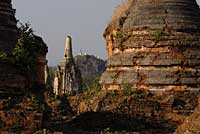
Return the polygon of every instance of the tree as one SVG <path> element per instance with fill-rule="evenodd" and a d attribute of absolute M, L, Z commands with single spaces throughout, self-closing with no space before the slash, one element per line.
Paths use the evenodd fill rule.
<path fill-rule="evenodd" d="M 26 23 L 24 24 L 20 23 L 18 29 L 18 40 L 15 49 L 13 50 L 14 64 L 20 68 L 20 70 L 27 72 L 30 72 L 35 70 L 36 61 L 38 56 L 43 53 L 45 53 L 46 55 L 47 50 L 47 46 L 41 37 L 35 35 L 31 27 L 30 28 L 30 24 Z"/>

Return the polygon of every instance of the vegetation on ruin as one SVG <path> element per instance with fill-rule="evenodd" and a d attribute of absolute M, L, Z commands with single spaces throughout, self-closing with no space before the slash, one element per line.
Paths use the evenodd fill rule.
<path fill-rule="evenodd" d="M 122 39 L 123 38 L 123 34 L 121 32 L 117 32 L 114 36 L 114 38 L 118 41 Z"/>
<path fill-rule="evenodd" d="M 142 91 L 144 90 L 142 89 L 138 87 L 139 88 L 135 88 L 133 89 L 131 85 L 132 84 L 126 83 L 122 83 L 121 87 L 123 94 L 123 95 L 128 96 L 133 96 L 135 98 L 139 98 L 137 99 L 142 98 L 144 98 L 148 95 L 144 92 L 146 91 Z"/>
<path fill-rule="evenodd" d="M 44 112 L 45 110 L 45 106 L 41 101 L 41 99 L 37 96 L 32 96 L 31 98 L 33 103 L 32 104 L 33 109 L 37 111 L 38 112 Z"/>
<path fill-rule="evenodd" d="M 16 46 L 12 52 L 12 54 L 10 55 L 8 55 L 4 52 L 0 52 L 0 57 L 1 61 L 8 63 L 14 64 L 16 66 L 23 72 L 26 72 L 33 71 L 35 68 L 37 58 L 41 53 L 45 53 L 47 50 L 47 46 L 44 42 L 42 38 L 39 36 L 35 35 L 31 27 L 30 28 L 30 24 L 26 23 L 25 24 L 19 23 L 18 30 L 18 39 L 16 45 Z"/>
<path fill-rule="evenodd" d="M 46 129 L 42 129 L 44 130 L 39 130 L 34 133 L 35 134 L 54 134 L 52 132 Z"/>
<path fill-rule="evenodd" d="M 127 83 L 122 83 L 122 90 L 124 95 L 129 96 L 133 94 L 132 88 L 131 84 Z"/>
<path fill-rule="evenodd" d="M 117 131 L 111 132 L 109 128 L 106 128 L 105 130 L 100 133 L 101 134 L 140 134 L 137 132 L 128 132 L 124 130 L 125 131 Z"/>
<path fill-rule="evenodd" d="M 164 33 L 162 32 L 164 31 L 158 30 L 160 31 L 156 31 L 151 34 L 152 39 L 156 42 L 160 41 L 161 40 Z"/>

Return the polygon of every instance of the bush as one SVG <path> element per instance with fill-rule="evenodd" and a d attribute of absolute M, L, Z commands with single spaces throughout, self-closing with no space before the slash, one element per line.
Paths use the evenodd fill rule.
<path fill-rule="evenodd" d="M 44 130 L 39 130 L 34 133 L 35 134 L 54 134 L 52 132 L 46 129 L 42 129 Z"/>
<path fill-rule="evenodd" d="M 121 32 L 117 32 L 114 36 L 114 38 L 118 41 L 119 41 L 123 38 L 123 34 Z"/>
<path fill-rule="evenodd" d="M 92 86 L 92 90 L 93 88 L 96 92 L 100 92 L 101 90 L 101 86 L 99 82 L 99 78 L 97 78 L 93 81 Z"/>
<path fill-rule="evenodd" d="M 139 98 L 145 98 L 147 95 L 142 89 L 138 88 L 134 90 L 132 94 L 134 96 L 132 97 Z"/>
<path fill-rule="evenodd" d="M 117 131 L 111 132 L 109 128 L 105 128 L 107 129 L 103 129 L 105 130 L 99 133 L 102 134 L 140 134 L 137 132 L 128 132 L 124 130 L 125 131 Z"/>
<path fill-rule="evenodd" d="M 17 43 L 11 55 L 8 56 L 5 52 L 0 52 L 0 60 L 4 61 L 5 62 L 13 64 L 20 69 L 22 73 L 26 73 L 26 75 L 29 71 L 29 73 L 35 70 L 36 60 L 39 54 L 40 54 L 47 51 L 47 46 L 44 42 L 42 38 L 34 34 L 34 33 L 31 27 L 30 28 L 30 24 L 22 24 L 21 22 L 18 28 L 18 33 L 19 31 Z"/>
<path fill-rule="evenodd" d="M 164 33 L 162 32 L 164 31 L 157 31 L 153 33 L 152 32 L 152 36 L 151 34 L 153 40 L 156 42 L 160 41 L 161 40 Z"/>
<path fill-rule="evenodd" d="M 129 96 L 133 94 L 132 88 L 131 84 L 126 83 L 122 83 L 122 90 L 124 95 Z"/>

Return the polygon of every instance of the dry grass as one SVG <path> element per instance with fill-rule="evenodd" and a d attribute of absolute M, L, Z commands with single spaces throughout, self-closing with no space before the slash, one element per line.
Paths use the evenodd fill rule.
<path fill-rule="evenodd" d="M 122 3 L 114 9 L 114 11 L 111 22 L 113 22 L 119 19 L 120 17 L 125 16 L 130 7 L 131 7 L 132 3 L 134 0 L 122 0 Z"/>

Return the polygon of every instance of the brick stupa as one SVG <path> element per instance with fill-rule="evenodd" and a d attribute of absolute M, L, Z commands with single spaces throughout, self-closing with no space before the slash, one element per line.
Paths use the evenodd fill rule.
<path fill-rule="evenodd" d="M 113 90 L 122 88 L 123 83 L 128 84 L 133 88 L 141 88 L 153 91 L 164 91 L 179 90 L 200 91 L 200 9 L 196 1 L 197 0 L 132 0 L 131 4 L 123 14 L 111 23 L 107 28 L 104 34 L 107 43 L 108 57 L 107 68 L 101 77 L 100 82 L 104 89 L 109 89 Z"/>
<path fill-rule="evenodd" d="M 5 53 L 3 54 L 11 55 L 12 52 L 16 44 L 17 40 L 17 28 L 16 24 L 17 22 L 15 16 L 15 10 L 13 9 L 12 8 L 11 0 L 0 0 L 0 50 L 1 54 Z M 24 89 L 25 87 L 25 78 L 22 76 L 20 74 L 12 64 L 4 62 L 1 59 L 0 62 L 0 97 L 4 97 L 15 96 L 23 93 L 21 89 Z"/>

